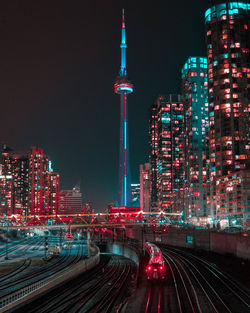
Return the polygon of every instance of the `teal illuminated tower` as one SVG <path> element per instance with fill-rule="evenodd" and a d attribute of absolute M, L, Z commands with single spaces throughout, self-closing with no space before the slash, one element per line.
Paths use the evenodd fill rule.
<path fill-rule="evenodd" d="M 203 57 L 189 57 L 184 65 L 182 69 L 182 83 L 183 101 L 185 112 L 185 176 L 186 183 L 185 204 L 185 217 L 191 216 L 195 216 L 200 219 L 202 217 L 207 216 L 205 187 L 208 179 L 209 156 L 208 149 L 208 132 L 209 128 L 208 111 L 208 98 L 207 65 L 207 58 Z"/>
<path fill-rule="evenodd" d="M 124 8 L 122 11 L 122 19 L 121 42 L 120 46 L 121 50 L 121 65 L 119 74 L 114 85 L 114 91 L 116 94 L 120 94 L 120 148 L 119 171 L 119 206 L 126 206 L 130 204 L 131 198 L 129 170 L 129 160 L 128 137 L 127 109 L 127 95 L 133 92 L 133 85 L 129 82 L 127 78 L 126 59 L 126 47 L 127 49 L 126 40 L 125 20 L 124 16 Z"/>

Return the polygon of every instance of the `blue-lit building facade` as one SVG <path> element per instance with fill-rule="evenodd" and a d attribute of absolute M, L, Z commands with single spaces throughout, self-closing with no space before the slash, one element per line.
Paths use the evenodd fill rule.
<path fill-rule="evenodd" d="M 209 165 L 208 136 L 209 125 L 208 116 L 208 97 L 207 66 L 207 59 L 204 57 L 189 57 L 182 68 L 182 86 L 183 102 L 185 113 L 185 183 L 185 218 L 196 218 L 201 219 L 209 214 L 206 204 L 207 200 L 207 191 L 206 186 L 209 174 L 208 169 Z"/>
<path fill-rule="evenodd" d="M 206 39 L 207 45 L 208 71 L 209 126 L 210 178 L 210 209 L 215 220 L 233 220 L 237 223 L 243 223 L 250 218 L 250 205 L 249 201 L 250 185 L 249 179 L 250 159 L 249 153 L 250 149 L 250 132 L 249 128 L 250 96 L 250 34 L 249 30 L 250 26 L 250 4 L 242 2 L 228 2 L 216 5 L 208 9 L 205 13 Z"/>
<path fill-rule="evenodd" d="M 139 207 L 140 205 L 140 183 L 131 183 L 131 205 L 134 206 Z"/>

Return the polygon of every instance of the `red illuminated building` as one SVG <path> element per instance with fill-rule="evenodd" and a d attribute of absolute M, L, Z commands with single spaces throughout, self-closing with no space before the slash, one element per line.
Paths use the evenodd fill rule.
<path fill-rule="evenodd" d="M 23 216 L 34 215 L 54 214 L 58 212 L 59 188 L 59 175 L 53 171 L 49 166 L 49 157 L 45 154 L 41 148 L 31 147 L 30 151 L 19 152 L 11 150 L 5 146 L 2 153 L 2 172 L 0 185 L 1 201 L 6 207 L 6 203 L 8 203 L 7 214 L 19 214 Z M 12 183 L 11 192 L 11 197 L 10 194 L 10 187 Z"/>
<path fill-rule="evenodd" d="M 13 179 L 12 175 L 2 175 L 2 167 L 0 164 L 0 214 L 8 214 L 8 215 L 13 213 L 13 198 L 14 194 L 13 192 L 14 188 L 13 183 Z"/>
<path fill-rule="evenodd" d="M 183 208 L 183 199 L 185 175 L 184 162 L 185 153 L 184 144 L 184 108 L 181 95 L 163 95 L 158 97 L 156 104 L 152 107 L 151 122 L 150 120 L 151 130 L 150 132 L 151 136 L 150 140 L 151 152 L 151 166 L 152 170 L 151 179 L 151 201 L 154 203 L 157 197 L 157 206 L 168 212 L 178 211 Z"/>
<path fill-rule="evenodd" d="M 48 192 L 47 197 L 48 201 L 47 204 L 48 210 L 48 214 L 57 214 L 59 209 L 59 175 L 58 173 L 49 171 L 47 176 L 48 178 Z"/>
<path fill-rule="evenodd" d="M 31 147 L 31 151 L 29 161 L 29 206 L 31 215 L 44 215 L 48 214 L 48 199 L 46 196 L 46 192 L 48 188 L 48 181 L 47 177 L 48 169 L 48 156 L 44 154 L 42 149 L 34 147 Z"/>
<path fill-rule="evenodd" d="M 12 176 L 12 185 L 13 183 L 12 195 L 11 208 L 9 212 L 13 214 L 13 213 L 17 214 L 24 215 L 24 216 L 29 214 L 28 206 L 29 184 L 29 153 L 26 151 L 14 151 L 4 145 L 2 153 L 2 174 L 6 177 Z M 6 185 L 6 190 L 4 191 L 8 194 L 9 190 Z"/>

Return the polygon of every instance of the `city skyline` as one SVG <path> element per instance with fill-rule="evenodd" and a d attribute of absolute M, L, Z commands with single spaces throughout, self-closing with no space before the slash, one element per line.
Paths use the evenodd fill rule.
<path fill-rule="evenodd" d="M 121 5 L 110 2 L 99 5 L 100 12 L 89 4 L 88 8 L 78 2 L 71 8 L 66 7 L 66 2 L 54 2 L 47 11 L 47 2 L 33 3 L 29 1 L 21 5 L 17 0 L 10 4 L 5 4 L 0 16 L 3 24 L 1 31 L 2 43 L 1 57 L 2 69 L 0 76 L 2 87 L 1 142 L 19 150 L 34 145 L 43 147 L 51 157 L 56 171 L 60 173 L 60 183 L 61 189 L 71 188 L 81 178 L 83 197 L 94 202 L 94 208 L 103 209 L 108 202 L 117 200 L 119 149 L 119 109 L 116 96 L 112 93 L 112 85 L 119 61 L 120 21 Z M 210 1 L 188 3 L 182 0 L 167 5 L 163 0 L 157 9 L 146 3 L 142 6 L 130 3 L 125 5 L 128 26 L 127 35 L 129 43 L 128 59 L 130 75 L 136 83 L 135 93 L 129 101 L 130 141 L 132 182 L 139 180 L 139 165 L 148 161 L 148 110 L 158 95 L 166 93 L 180 93 L 181 85 L 180 73 L 182 65 L 190 55 L 206 55 L 204 16 L 205 10 L 214 2 Z M 186 9 L 178 11 L 180 4 Z M 175 23 L 175 29 L 171 26 Z"/>

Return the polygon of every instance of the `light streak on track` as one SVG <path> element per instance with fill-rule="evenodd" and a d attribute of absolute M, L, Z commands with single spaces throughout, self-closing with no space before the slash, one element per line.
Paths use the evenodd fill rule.
<path fill-rule="evenodd" d="M 150 289 L 147 297 L 146 310 L 145 308 L 145 313 L 149 312 L 148 311 L 149 304 L 151 295 L 151 287 Z"/>

